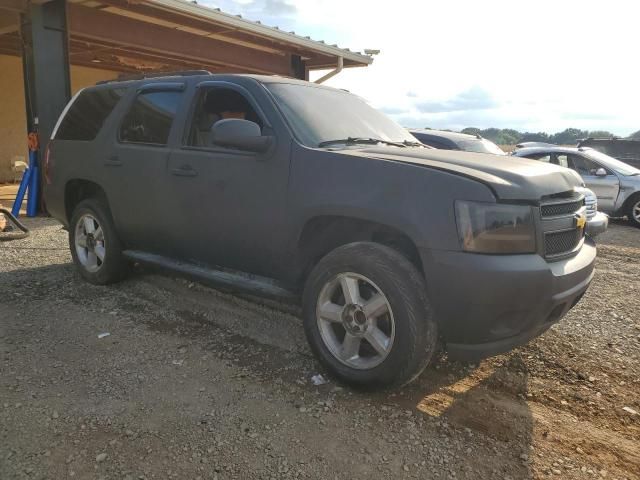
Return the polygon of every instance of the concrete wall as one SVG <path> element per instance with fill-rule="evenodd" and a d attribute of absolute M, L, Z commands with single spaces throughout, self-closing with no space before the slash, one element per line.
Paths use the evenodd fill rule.
<path fill-rule="evenodd" d="M 0 183 L 13 181 L 13 174 L 11 168 L 13 156 L 20 156 L 27 157 L 27 140 L 23 74 L 22 69 L 22 61 L 20 57 L 0 55 Z M 71 66 L 71 76 L 72 90 L 74 94 L 78 89 L 94 84 L 98 81 L 117 77 L 117 73 L 112 71 L 76 66 Z"/>
<path fill-rule="evenodd" d="M 0 182 L 12 180 L 11 161 L 14 156 L 19 155 L 26 157 L 27 144 L 26 121 L 22 66 L 22 60 L 18 57 L 0 55 Z"/>

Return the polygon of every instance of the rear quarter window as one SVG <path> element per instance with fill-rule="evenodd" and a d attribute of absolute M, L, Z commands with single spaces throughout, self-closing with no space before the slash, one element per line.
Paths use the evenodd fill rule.
<path fill-rule="evenodd" d="M 59 140 L 89 141 L 94 140 L 100 131 L 106 119 L 118 103 L 126 91 L 123 87 L 113 89 L 88 90 L 81 93 L 71 106 L 63 119 L 57 132 L 55 138 Z"/>

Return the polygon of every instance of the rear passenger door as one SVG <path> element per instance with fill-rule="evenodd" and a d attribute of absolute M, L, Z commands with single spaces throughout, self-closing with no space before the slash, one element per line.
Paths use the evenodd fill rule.
<path fill-rule="evenodd" d="M 105 152 L 102 166 L 111 209 L 119 233 L 127 248 L 138 249 L 150 252 L 170 254 L 174 246 L 168 241 L 167 230 L 172 228 L 172 219 L 165 213 L 171 200 L 167 194 L 166 174 L 169 155 L 169 146 L 174 128 L 174 119 L 183 102 L 185 85 L 181 83 L 152 83 L 138 88 L 115 129 L 113 148 Z"/>

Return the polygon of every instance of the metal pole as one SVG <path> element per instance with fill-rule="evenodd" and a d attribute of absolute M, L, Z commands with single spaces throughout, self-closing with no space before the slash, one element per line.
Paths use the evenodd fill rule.
<path fill-rule="evenodd" d="M 39 202 L 39 168 L 37 158 L 37 151 L 32 149 L 29 153 L 30 165 L 29 169 L 30 173 L 29 186 L 28 190 L 29 192 L 27 202 L 27 217 L 34 217 L 37 215 Z"/>

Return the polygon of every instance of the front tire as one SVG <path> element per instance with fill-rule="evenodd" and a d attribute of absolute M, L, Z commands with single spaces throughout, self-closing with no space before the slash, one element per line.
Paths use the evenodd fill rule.
<path fill-rule="evenodd" d="M 629 205 L 626 213 L 628 220 L 630 224 L 636 227 L 640 228 L 640 195 L 636 195 L 629 201 Z"/>
<path fill-rule="evenodd" d="M 308 277 L 303 296 L 303 315 L 305 332 L 312 350 L 326 368 L 343 381 L 358 386 L 375 387 L 402 386 L 412 381 L 425 369 L 436 349 L 437 328 L 427 296 L 424 279 L 411 262 L 397 251 L 383 245 L 367 242 L 358 242 L 339 247 L 320 260 Z"/>
<path fill-rule="evenodd" d="M 122 247 L 114 226 L 107 206 L 102 202 L 96 199 L 87 199 L 80 202 L 73 211 L 69 231 L 69 243 L 73 260 L 81 276 L 90 283 L 98 285 L 105 285 L 119 281 L 126 275 L 127 265 L 122 255 Z"/>

